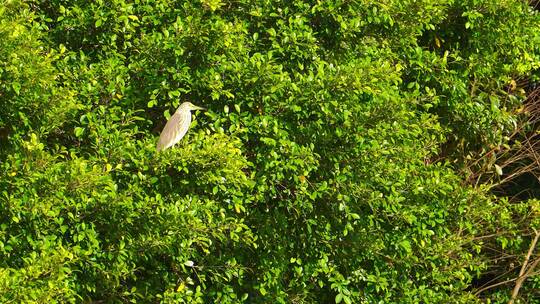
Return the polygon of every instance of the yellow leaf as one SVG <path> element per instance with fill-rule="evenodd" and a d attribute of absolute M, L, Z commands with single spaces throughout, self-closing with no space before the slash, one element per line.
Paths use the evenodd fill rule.
<path fill-rule="evenodd" d="M 183 281 L 182 283 L 178 284 L 180 285 L 178 286 L 176 291 L 179 292 L 185 289 L 185 285 Z"/>
<path fill-rule="evenodd" d="M 510 82 L 510 90 L 513 91 L 516 89 L 517 85 L 516 81 L 512 79 Z"/>

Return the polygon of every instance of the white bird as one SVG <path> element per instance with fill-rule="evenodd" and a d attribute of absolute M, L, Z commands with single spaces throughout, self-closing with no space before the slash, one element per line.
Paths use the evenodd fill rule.
<path fill-rule="evenodd" d="M 196 106 L 189 102 L 184 102 L 179 106 L 174 114 L 169 119 L 160 135 L 158 143 L 156 148 L 158 152 L 166 149 L 174 145 L 180 141 L 184 137 L 190 126 L 191 122 L 191 110 L 205 110 L 205 108 L 200 107 Z"/>

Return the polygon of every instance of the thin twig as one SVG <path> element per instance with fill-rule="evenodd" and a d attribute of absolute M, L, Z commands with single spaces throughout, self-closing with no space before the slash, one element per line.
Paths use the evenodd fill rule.
<path fill-rule="evenodd" d="M 476 296 L 485 291 L 498 286 L 506 284 L 512 282 L 516 280 L 516 278 L 514 278 L 501 282 L 496 283 L 480 289 L 481 290 L 476 291 L 475 294 Z"/>

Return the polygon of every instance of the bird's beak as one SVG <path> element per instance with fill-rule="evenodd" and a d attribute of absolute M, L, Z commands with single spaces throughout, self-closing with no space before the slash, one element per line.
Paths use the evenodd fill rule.
<path fill-rule="evenodd" d="M 193 108 L 191 109 L 196 110 L 201 110 L 205 111 L 207 109 L 202 107 L 197 106 L 193 106 Z"/>

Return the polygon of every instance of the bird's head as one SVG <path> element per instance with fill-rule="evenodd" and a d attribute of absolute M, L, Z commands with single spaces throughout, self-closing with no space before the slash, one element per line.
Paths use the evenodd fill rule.
<path fill-rule="evenodd" d="M 195 105 L 190 102 L 183 102 L 179 107 L 177 111 L 181 110 L 182 109 L 186 110 L 186 109 L 191 111 L 194 110 L 206 110 L 205 108 L 201 107 Z"/>

